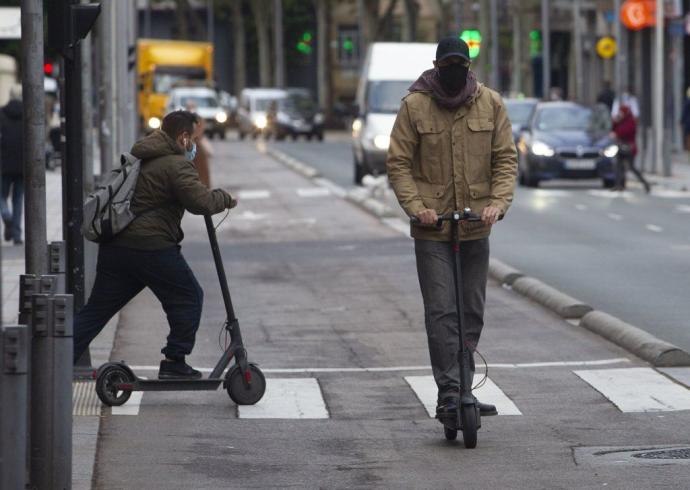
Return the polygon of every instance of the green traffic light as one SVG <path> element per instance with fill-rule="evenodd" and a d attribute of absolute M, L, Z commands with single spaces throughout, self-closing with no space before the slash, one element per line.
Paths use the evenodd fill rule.
<path fill-rule="evenodd" d="M 469 50 L 470 58 L 474 59 L 478 56 L 480 52 L 482 36 L 479 30 L 466 30 L 461 33 L 460 38 L 467 43 Z"/>

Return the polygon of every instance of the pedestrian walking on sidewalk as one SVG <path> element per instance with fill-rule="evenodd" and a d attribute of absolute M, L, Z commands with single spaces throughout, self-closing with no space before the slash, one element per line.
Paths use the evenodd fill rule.
<path fill-rule="evenodd" d="M 598 94 L 596 102 L 600 104 L 604 104 L 608 108 L 609 114 L 612 109 L 615 98 L 615 93 L 612 88 L 610 80 L 604 80 L 602 84 L 602 91 Z"/>
<path fill-rule="evenodd" d="M 17 85 L 12 88 L 10 102 L 0 110 L 0 159 L 1 177 L 0 212 L 4 226 L 4 241 L 13 241 L 15 245 L 22 244 L 22 218 L 24 191 L 23 156 L 23 108 L 21 86 Z M 11 209 L 8 203 L 8 199 L 11 194 Z"/>
<path fill-rule="evenodd" d="M 76 316 L 74 324 L 74 361 L 76 362 L 113 315 L 146 287 L 152 290 L 166 312 L 170 328 L 166 346 L 161 351 L 166 357 L 160 364 L 159 379 L 193 379 L 201 377 L 201 373 L 187 364 L 184 358 L 192 352 L 202 311 L 203 291 L 181 253 L 179 244 L 184 236 L 180 226 L 185 211 L 200 215 L 215 214 L 236 206 L 236 201 L 225 191 L 220 189 L 210 190 L 200 181 L 198 173 L 192 162 L 196 150 L 192 138 L 199 123 L 199 117 L 187 111 L 175 111 L 164 117 L 161 128 L 134 144 L 130 152 L 142 162 L 132 203 L 132 209 L 136 218 L 110 242 L 100 245 L 95 282 L 88 303 Z M 141 327 L 146 326 L 145 318 Z"/>
<path fill-rule="evenodd" d="M 639 170 L 635 167 L 634 162 L 637 151 L 636 139 L 637 123 L 630 107 L 626 105 L 621 105 L 618 114 L 614 117 L 611 137 L 618 141 L 619 149 L 616 164 L 615 183 L 612 190 L 624 190 L 626 185 L 626 172 L 629 168 L 642 184 L 647 194 L 651 189 L 650 185 Z"/>
<path fill-rule="evenodd" d="M 461 280 L 467 341 L 470 351 L 475 352 L 484 323 L 484 309 L 489 257 L 489 235 L 494 224 L 508 209 L 512 201 L 517 173 L 517 156 L 507 112 L 499 94 L 478 82 L 470 67 L 469 49 L 465 42 L 454 36 L 439 41 L 433 68 L 425 71 L 409 89 L 409 94 L 403 98 L 391 136 L 387 162 L 389 180 L 401 206 L 409 216 L 415 216 L 425 225 L 435 225 L 438 215 L 468 208 L 482 215 L 482 222 L 463 223 L 461 227 L 461 260 L 463 267 Z M 425 310 L 425 319 L 432 369 L 438 389 L 438 414 L 456 414 L 459 392 L 459 332 L 455 296 L 452 241 L 450 223 L 445 223 L 443 228 L 412 226 L 418 274 Z M 497 414 L 494 405 L 479 403 L 481 415 Z"/>
<path fill-rule="evenodd" d="M 690 86 L 686 92 L 686 96 L 683 108 L 681 122 L 683 128 L 684 142 L 684 147 L 690 159 Z"/>

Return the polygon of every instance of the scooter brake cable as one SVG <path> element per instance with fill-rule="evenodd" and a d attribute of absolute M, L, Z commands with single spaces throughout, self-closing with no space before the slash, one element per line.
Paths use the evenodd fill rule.
<path fill-rule="evenodd" d="M 473 351 L 479 355 L 484 364 L 485 369 L 484 370 L 484 375 L 482 379 L 474 386 L 473 385 L 472 390 L 475 390 L 480 388 L 485 385 L 488 378 L 488 364 L 486 360 L 482 354 L 477 350 Z"/>
<path fill-rule="evenodd" d="M 226 213 L 225 214 L 218 224 L 214 226 L 214 228 L 216 231 L 219 227 L 225 220 L 229 214 L 230 210 L 231 209 L 227 209 Z"/>

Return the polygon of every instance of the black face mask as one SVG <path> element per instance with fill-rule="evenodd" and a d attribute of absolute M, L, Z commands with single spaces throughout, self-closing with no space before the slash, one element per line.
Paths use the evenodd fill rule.
<path fill-rule="evenodd" d="M 446 66 L 439 66 L 438 69 L 439 77 L 441 85 L 446 93 L 450 95 L 457 95 L 465 86 L 467 79 L 469 68 L 469 66 L 464 66 L 458 63 L 453 63 Z"/>

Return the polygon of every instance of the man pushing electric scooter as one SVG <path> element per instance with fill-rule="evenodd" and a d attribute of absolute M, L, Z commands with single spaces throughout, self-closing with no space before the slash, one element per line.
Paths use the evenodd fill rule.
<path fill-rule="evenodd" d="M 404 97 L 391 135 L 387 161 L 389 181 L 401 206 L 411 218 L 418 274 L 424 304 L 426 328 L 433 374 L 438 388 L 437 418 L 444 424 L 447 439 L 454 439 L 461 428 L 467 448 L 476 446 L 476 429 L 480 424 L 480 416 L 497 415 L 496 407 L 478 401 L 471 393 L 471 381 L 475 369 L 474 354 L 482 331 L 489 256 L 489 235 L 492 227 L 507 211 L 512 201 L 517 171 L 517 157 L 510 123 L 502 99 L 497 93 L 478 82 L 470 67 L 469 49 L 465 42 L 453 36 L 439 41 L 433 68 L 426 71 L 410 86 L 408 95 Z"/>

